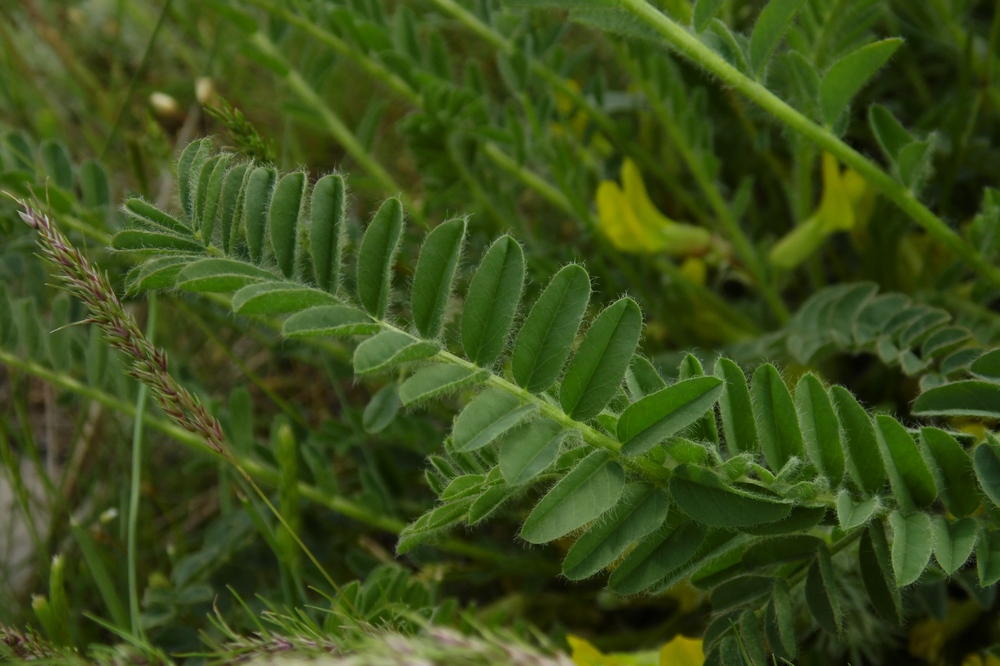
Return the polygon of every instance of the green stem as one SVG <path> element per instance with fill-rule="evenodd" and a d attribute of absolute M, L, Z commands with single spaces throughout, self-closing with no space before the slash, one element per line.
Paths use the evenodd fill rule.
<path fill-rule="evenodd" d="M 788 127 L 837 157 L 840 161 L 860 174 L 868 183 L 893 202 L 938 241 L 990 283 L 1000 288 L 1000 271 L 916 198 L 914 193 L 861 154 L 836 137 L 830 130 L 817 124 L 790 106 L 760 84 L 743 74 L 682 27 L 644 0 L 620 0 L 621 6 L 653 29 L 682 54 L 758 105 Z"/>
<path fill-rule="evenodd" d="M 143 428 L 147 402 L 148 388 L 145 383 L 140 383 L 136 398 L 132 442 L 132 453 L 127 537 L 127 560 L 131 632 L 135 638 L 145 641 L 145 635 L 141 625 L 137 565 L 138 554 L 137 539 L 141 489 Z M 155 292 L 150 292 L 148 299 L 146 334 L 151 343 L 154 341 L 157 315 L 157 298 Z"/>

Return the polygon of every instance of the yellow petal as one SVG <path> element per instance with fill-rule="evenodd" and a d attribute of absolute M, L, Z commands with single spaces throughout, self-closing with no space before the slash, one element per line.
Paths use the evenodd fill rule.
<path fill-rule="evenodd" d="M 636 164 L 630 159 L 626 157 L 621 169 L 621 175 L 624 194 L 635 212 L 641 224 L 650 228 L 660 228 L 671 225 L 673 221 L 661 213 L 654 205 L 649 197 L 640 172 Z"/>
<path fill-rule="evenodd" d="M 828 153 L 824 153 L 822 157 L 822 169 L 823 191 L 818 214 L 823 229 L 827 231 L 849 230 L 855 226 L 855 217 L 850 194 L 842 178 L 838 163 L 835 157 Z"/>
<path fill-rule="evenodd" d="M 602 181 L 598 187 L 596 199 L 599 223 L 602 231 L 617 249 L 631 253 L 651 253 L 663 250 L 666 244 L 665 239 L 654 231 L 642 226 L 628 200 L 617 183 L 610 181 Z"/>
<path fill-rule="evenodd" d="M 704 285 L 706 281 L 707 271 L 705 263 L 701 258 L 695 257 L 689 257 L 683 261 L 680 267 L 680 272 L 695 284 Z"/>
<path fill-rule="evenodd" d="M 856 226 L 863 226 L 869 221 L 873 213 L 877 193 L 863 177 L 852 169 L 847 169 L 841 178 L 850 199 L 854 214 Z"/>
<path fill-rule="evenodd" d="M 567 640 L 572 650 L 571 659 L 576 666 L 656 666 L 658 662 L 656 652 L 618 653 L 604 654 L 583 638 L 567 634 Z"/>
<path fill-rule="evenodd" d="M 703 646 L 701 639 L 691 639 L 678 635 L 662 647 L 659 654 L 659 666 L 702 666 L 704 662 Z"/>

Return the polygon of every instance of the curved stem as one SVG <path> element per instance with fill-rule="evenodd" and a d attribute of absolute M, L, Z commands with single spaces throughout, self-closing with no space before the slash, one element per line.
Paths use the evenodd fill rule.
<path fill-rule="evenodd" d="M 679 52 L 755 103 L 785 125 L 829 152 L 858 173 L 877 190 L 892 201 L 922 227 L 936 240 L 945 246 L 991 284 L 1000 287 L 1000 270 L 989 262 L 970 244 L 918 200 L 912 191 L 900 183 L 874 163 L 839 139 L 828 129 L 817 124 L 779 98 L 762 85 L 743 74 L 689 32 L 644 0 L 620 0 L 621 6 L 658 33 Z"/>

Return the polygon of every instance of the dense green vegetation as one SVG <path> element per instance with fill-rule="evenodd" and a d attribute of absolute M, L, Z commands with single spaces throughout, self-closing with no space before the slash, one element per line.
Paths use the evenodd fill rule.
<path fill-rule="evenodd" d="M 0 355 L 2 383 L 0 510 L 10 513 L 0 537 L 0 656 L 67 663 L 294 663 L 316 656 L 337 664 L 732 664 L 995 663 L 1000 570 L 1000 354 L 1000 197 L 996 185 L 1000 9 L 974 0 L 659 0 L 425 2 L 237 0 L 27 2 L 0 9 L 0 226 Z"/>

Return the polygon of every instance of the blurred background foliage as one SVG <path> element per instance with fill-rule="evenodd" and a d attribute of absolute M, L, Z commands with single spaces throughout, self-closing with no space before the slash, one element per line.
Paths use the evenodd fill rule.
<path fill-rule="evenodd" d="M 315 177 L 339 169 L 350 183 L 351 243 L 383 197 L 400 193 L 416 230 L 456 215 L 470 215 L 470 257 L 508 230 L 526 244 L 530 299 L 564 262 L 587 262 L 601 303 L 627 291 L 646 312 L 643 348 L 668 377 L 689 349 L 707 359 L 723 350 L 748 364 L 766 353 L 794 378 L 812 364 L 871 404 L 904 416 L 918 383 L 895 364 L 849 350 L 815 359 L 780 350 L 790 313 L 823 286 L 863 280 L 945 310 L 983 346 L 1000 342 L 996 290 L 974 279 L 925 233 L 831 157 L 770 121 L 763 112 L 648 40 L 609 36 L 567 20 L 564 12 L 531 12 L 490 0 L 166 0 L 22 1 L 0 5 L 0 188 L 22 197 L 34 192 L 57 214 L 66 231 L 120 287 L 131 262 L 104 249 L 122 220 L 116 204 L 132 194 L 167 207 L 175 204 L 173 161 L 185 143 L 203 135 L 284 169 L 304 167 Z M 361 580 L 329 603 L 309 588 L 322 583 L 282 543 L 271 515 L 238 492 L 230 471 L 192 449 L 194 442 L 152 409 L 147 416 L 138 556 L 143 635 L 128 640 L 125 520 L 137 386 L 89 327 L 79 304 L 51 289 L 29 232 L 6 197 L 0 199 L 0 452 L 4 459 L 0 624 L 41 627 L 31 594 L 46 594 L 54 607 L 64 587 L 65 632 L 41 634 L 54 645 L 112 645 L 100 657 L 124 661 L 211 650 L 233 651 L 235 637 L 258 630 L 258 613 L 273 607 L 280 630 L 302 638 L 314 629 L 346 640 L 330 604 L 355 618 L 406 632 L 428 620 L 470 632 L 500 626 L 537 645 L 536 628 L 563 647 L 566 633 L 581 634 L 606 651 L 658 647 L 678 634 L 699 635 L 709 613 L 703 593 L 688 585 L 656 598 L 618 598 L 599 579 L 573 585 L 557 577 L 559 553 L 522 549 L 511 539 L 523 506 L 508 507 L 509 518 L 395 560 L 395 532 L 434 502 L 423 476 L 454 411 L 445 406 L 402 412 L 392 388 L 354 382 L 346 347 L 282 344 L 274 328 L 233 316 L 211 300 L 162 296 L 154 337 L 170 353 L 176 376 L 214 408 L 235 446 L 260 461 L 260 477 L 276 488 L 283 477 L 303 482 L 290 496 L 302 538 L 338 581 Z M 930 148 L 914 183 L 921 199 L 994 262 L 1000 254 L 1000 201 L 981 194 L 1000 174 L 997 71 L 999 11 L 989 0 L 807 0 L 765 83 L 809 114 L 798 58 L 822 69 L 859 44 L 895 34 L 907 40 L 887 68 L 855 101 L 857 110 L 881 103 Z M 959 582 L 929 581 L 906 593 L 915 634 L 866 619 L 841 645 L 816 637 L 802 662 L 952 663 L 995 640 L 995 592 Z M 856 110 L 839 130 L 852 146 L 873 157 L 880 150 L 863 113 Z M 762 2 L 724 1 L 719 18 L 735 31 L 749 31 Z M 777 251 L 791 231 L 810 222 L 821 229 L 809 246 Z M 661 9 L 684 23 L 692 16 L 687 0 L 662 0 Z M 414 252 L 402 252 L 397 274 L 412 275 Z M 281 429 L 290 430 L 296 447 L 279 447 Z M 7 645 L 32 645 L 9 628 Z M 144 302 L 128 304 L 144 322 Z"/>

